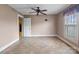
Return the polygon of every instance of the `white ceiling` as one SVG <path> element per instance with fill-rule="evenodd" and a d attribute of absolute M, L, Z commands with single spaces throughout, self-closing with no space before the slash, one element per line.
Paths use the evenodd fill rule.
<path fill-rule="evenodd" d="M 43 13 L 46 13 L 50 15 L 51 14 L 56 14 L 60 12 L 69 6 L 71 5 L 67 4 L 9 4 L 9 6 L 13 8 L 24 15 L 37 15 L 35 13 L 31 13 L 29 12 L 34 12 L 31 8 L 41 7 L 39 8 L 41 9 L 47 9 L 47 11 Z"/>

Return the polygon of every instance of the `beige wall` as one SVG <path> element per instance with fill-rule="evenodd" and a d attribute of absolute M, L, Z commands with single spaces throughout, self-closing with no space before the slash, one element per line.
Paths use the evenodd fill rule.
<path fill-rule="evenodd" d="M 18 31 L 17 17 L 17 13 L 13 10 L 7 5 L 0 5 L 0 48 L 3 47 L 8 44 L 15 40 L 19 39 L 19 31 L 18 33 L 19 29 Z"/>
<path fill-rule="evenodd" d="M 62 13 L 60 13 L 57 17 L 57 34 L 63 37 L 64 37 L 64 18 Z"/>
<path fill-rule="evenodd" d="M 56 21 L 55 16 L 50 16 L 52 15 L 46 16 L 41 16 L 43 15 L 39 16 L 31 16 L 32 20 L 30 21 L 32 22 L 31 25 L 31 34 L 34 35 L 56 35 Z M 48 21 L 45 21 L 45 19 L 48 19 Z"/>

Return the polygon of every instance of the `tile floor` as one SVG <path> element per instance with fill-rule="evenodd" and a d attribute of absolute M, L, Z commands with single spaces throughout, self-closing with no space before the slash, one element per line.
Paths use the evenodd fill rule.
<path fill-rule="evenodd" d="M 77 52 L 63 42 L 59 39 L 54 37 L 34 37 L 30 38 L 26 38 L 20 39 L 20 40 L 10 47 L 6 49 L 2 52 L 0 53 L 3 54 L 76 54 Z"/>

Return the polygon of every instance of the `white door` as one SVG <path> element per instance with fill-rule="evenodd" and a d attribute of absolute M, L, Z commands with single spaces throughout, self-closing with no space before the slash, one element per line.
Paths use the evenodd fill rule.
<path fill-rule="evenodd" d="M 31 36 L 31 18 L 24 18 L 24 37 L 28 37 Z"/>

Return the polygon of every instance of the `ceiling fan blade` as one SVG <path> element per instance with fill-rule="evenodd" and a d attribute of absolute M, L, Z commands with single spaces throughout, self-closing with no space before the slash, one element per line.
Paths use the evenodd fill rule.
<path fill-rule="evenodd" d="M 37 13 L 35 12 L 28 12 L 31 13 Z"/>
<path fill-rule="evenodd" d="M 48 15 L 42 12 L 40 12 L 41 14 L 46 15 Z"/>
<path fill-rule="evenodd" d="M 37 10 L 33 8 L 32 8 L 31 9 L 35 11 Z"/>
<path fill-rule="evenodd" d="M 46 10 L 40 10 L 43 11 L 48 11 Z"/>

